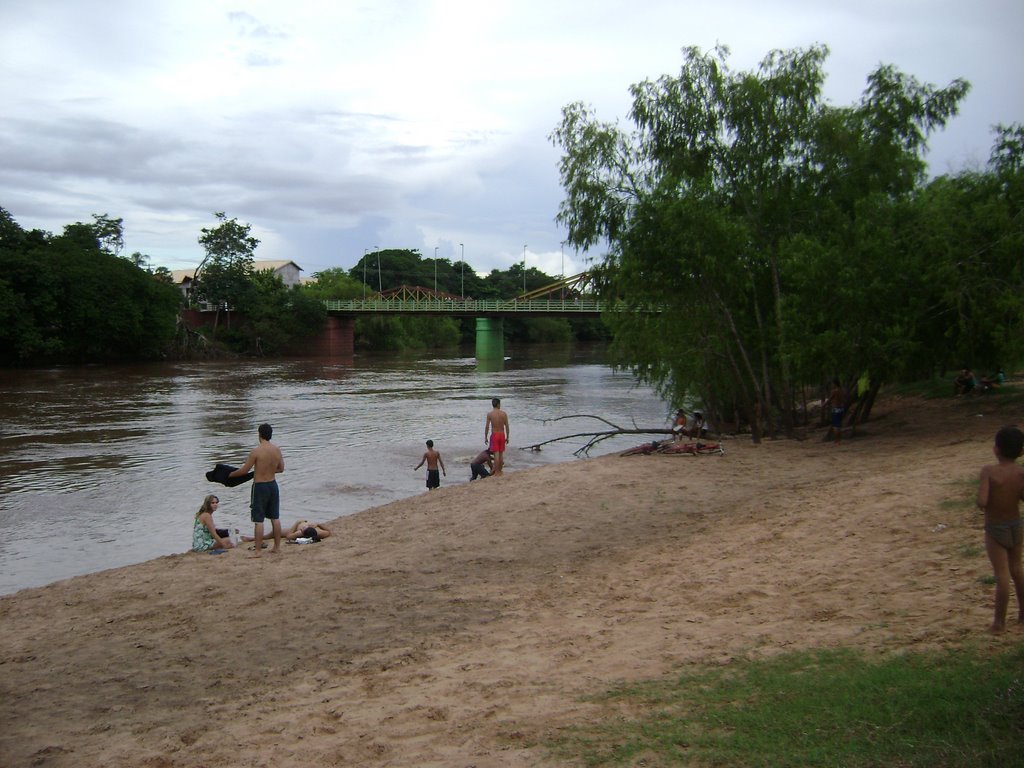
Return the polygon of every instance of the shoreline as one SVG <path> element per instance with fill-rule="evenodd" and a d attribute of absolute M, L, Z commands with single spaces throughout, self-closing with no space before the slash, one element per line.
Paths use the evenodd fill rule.
<path fill-rule="evenodd" d="M 728 440 L 725 456 L 608 456 L 520 471 L 479 483 L 450 486 L 335 519 L 331 539 L 254 559 L 243 548 L 215 557 L 187 552 L 0 596 L 0 717 L 9 726 L 0 737 L 0 764 L 59 766 L 202 766 L 255 765 L 522 766 L 555 765 L 542 746 L 546 733 L 601 714 L 603 705 L 582 699 L 620 682 L 661 676 L 691 664 L 726 664 L 735 658 L 759 658 L 801 648 L 848 646 L 874 653 L 932 650 L 965 642 L 1016 643 L 1022 635 L 987 636 L 993 589 L 978 580 L 991 572 L 981 544 L 981 517 L 968 497 L 997 427 L 1020 418 L 979 397 L 970 403 L 892 398 L 876 405 L 876 416 L 840 447 L 819 442 Z"/>
<path fill-rule="evenodd" d="M 329 520 L 415 495 L 424 489 L 424 479 L 413 471 L 428 436 L 436 440 L 449 468 L 448 482 L 469 481 L 468 460 L 479 452 L 490 391 L 484 399 L 471 359 L 390 355 L 353 366 L 305 358 L 269 363 L 254 362 L 240 369 L 209 364 L 136 369 L 117 375 L 117 370 L 47 372 L 40 383 L 30 376 L 7 383 L 8 448 L 15 470 L 0 497 L 5 513 L 0 520 L 0 593 L 7 594 L 79 575 L 186 551 L 191 545 L 191 517 L 207 493 L 219 493 L 223 504 L 215 518 L 220 528 L 250 527 L 248 487 L 229 489 L 208 482 L 204 475 L 218 462 L 241 464 L 255 441 L 256 417 L 248 428 L 239 414 L 253 398 L 281 398 L 274 425 L 289 468 L 282 480 L 282 513 L 287 524 L 302 516 Z M 548 416 L 566 414 L 572 391 L 599 385 L 596 409 L 618 423 L 664 424 L 662 401 L 628 375 L 614 372 L 596 354 L 565 347 L 559 355 L 538 347 L 502 375 L 502 394 L 516 402 L 520 445 L 569 430 L 543 420 Z M 388 415 L 409 390 L 409 375 L 424 366 L 432 374 L 415 391 L 432 403 L 407 436 L 396 434 Z M 515 457 L 515 469 L 572 459 L 572 440 L 561 450 L 557 445 Z M 166 394 L 152 403 L 137 399 L 138 392 L 149 389 Z M 201 416 L 193 407 L 199 402 L 209 403 L 209 413 Z M 465 468 L 452 465 L 459 454 L 466 457 Z"/>

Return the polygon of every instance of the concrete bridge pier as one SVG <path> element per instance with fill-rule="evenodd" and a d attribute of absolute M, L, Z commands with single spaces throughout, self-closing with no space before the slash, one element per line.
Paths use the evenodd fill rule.
<path fill-rule="evenodd" d="M 313 356 L 335 358 L 351 358 L 354 353 L 354 331 L 355 317 L 327 316 L 323 330 L 319 335 L 310 341 L 307 353 Z"/>
<path fill-rule="evenodd" d="M 477 317 L 476 322 L 476 333 L 475 356 L 478 361 L 504 361 L 504 347 L 503 322 L 502 318 Z"/>

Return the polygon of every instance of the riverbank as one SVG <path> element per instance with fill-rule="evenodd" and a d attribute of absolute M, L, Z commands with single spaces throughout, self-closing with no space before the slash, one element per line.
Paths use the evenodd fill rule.
<path fill-rule="evenodd" d="M 216 556 L 183 553 L 0 597 L 0 764 L 53 766 L 531 766 L 551 764 L 540 744 L 548 733 L 598 715 L 600 705 L 580 699 L 622 680 L 655 677 L 687 664 L 717 664 L 807 647 L 849 646 L 874 651 L 929 649 L 965 643 L 1019 643 L 1019 632 L 990 638 L 992 590 L 973 493 L 977 470 L 991 459 L 991 438 L 999 425 L 1021 421 L 1021 406 L 1003 396 L 937 401 L 889 398 L 876 405 L 876 419 L 840 447 L 818 441 L 727 442 L 725 456 L 615 456 L 543 467 L 467 485 L 453 486 L 333 521 L 334 537 L 314 545 L 287 545 L 281 554 L 254 559 L 242 550 Z"/>
<path fill-rule="evenodd" d="M 484 419 L 493 396 L 500 395 L 513 423 L 513 446 L 523 446 L 601 422 L 551 421 L 579 412 L 597 413 L 616 424 L 667 427 L 666 407 L 652 390 L 604 363 L 599 349 L 535 347 L 517 351 L 516 362 L 498 374 L 480 372 L 473 358 L 429 359 L 393 355 L 344 361 L 305 359 L 248 362 L 244 365 L 197 363 L 26 371 L 0 378 L 0 451 L 7 469 L 0 487 L 0 595 L 106 569 L 141 563 L 188 549 L 191 543 L 191 519 L 206 493 L 218 492 L 221 503 L 215 521 L 222 528 L 249 527 L 249 487 L 226 488 L 208 483 L 204 475 L 219 461 L 239 465 L 257 441 L 256 428 L 263 420 L 272 423 L 288 469 L 282 481 L 282 505 L 287 520 L 301 516 L 329 520 L 415 496 L 424 490 L 424 470 L 412 471 L 422 456 L 426 439 L 433 439 L 449 471 L 444 486 L 466 483 L 470 478 L 469 460 L 481 450 Z M 514 471 L 572 460 L 577 442 L 548 444 L 542 452 L 517 451 L 511 459 Z M 600 456 L 632 441 L 608 440 L 595 451 Z"/>

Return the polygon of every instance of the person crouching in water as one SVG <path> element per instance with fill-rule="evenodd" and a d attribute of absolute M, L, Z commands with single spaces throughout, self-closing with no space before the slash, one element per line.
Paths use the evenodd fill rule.
<path fill-rule="evenodd" d="M 494 464 L 493 453 L 490 449 L 484 449 L 470 462 L 471 474 L 470 480 L 472 481 L 478 478 L 487 478 L 493 471 Z"/>

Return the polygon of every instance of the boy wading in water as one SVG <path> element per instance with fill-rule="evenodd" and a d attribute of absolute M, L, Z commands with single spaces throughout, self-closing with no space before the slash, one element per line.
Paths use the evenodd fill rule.
<path fill-rule="evenodd" d="M 1024 449 L 1024 433 L 1016 426 L 1001 428 L 996 435 L 993 451 L 998 463 L 985 466 L 981 470 L 977 501 L 978 507 L 984 511 L 985 547 L 993 568 L 996 584 L 994 619 L 989 631 L 996 633 L 1005 631 L 1011 579 L 1015 589 L 1018 608 L 1018 627 L 1024 626 L 1024 569 L 1022 565 L 1022 552 L 1024 548 L 1024 529 L 1019 510 L 1019 503 L 1024 497 L 1024 468 L 1015 464 Z"/>
<path fill-rule="evenodd" d="M 424 454 L 420 462 L 414 469 L 416 472 L 425 462 L 427 465 L 427 472 L 426 487 L 430 490 L 440 487 L 440 475 L 438 469 L 440 465 L 440 470 L 446 477 L 446 472 L 443 461 L 439 452 L 434 449 L 434 444 L 432 440 L 427 440 L 426 445 L 427 449 Z"/>

